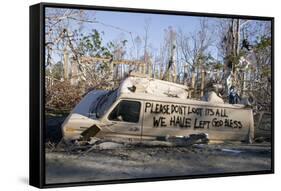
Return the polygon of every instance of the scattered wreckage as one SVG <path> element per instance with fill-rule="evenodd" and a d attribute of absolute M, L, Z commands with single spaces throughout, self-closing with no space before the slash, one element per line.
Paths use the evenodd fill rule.
<path fill-rule="evenodd" d="M 99 138 L 115 138 L 125 140 L 135 140 L 139 142 L 150 140 L 156 140 L 176 142 L 178 141 L 193 142 L 223 141 L 249 141 L 253 138 L 254 132 L 254 125 L 252 109 L 243 105 L 237 104 L 225 104 L 221 99 L 217 99 L 215 93 L 212 93 L 206 101 L 201 101 L 188 99 L 188 87 L 174 83 L 135 75 L 133 75 L 126 78 L 121 84 L 118 89 L 110 91 L 94 90 L 89 92 L 71 112 L 62 125 L 63 140 L 67 142 L 75 140 L 84 141 L 89 141 L 92 137 Z"/>

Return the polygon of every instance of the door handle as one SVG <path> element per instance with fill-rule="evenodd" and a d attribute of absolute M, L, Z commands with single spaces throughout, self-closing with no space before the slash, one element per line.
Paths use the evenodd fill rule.
<path fill-rule="evenodd" d="M 141 129 L 138 127 L 133 127 L 129 128 L 129 131 L 139 131 Z"/>

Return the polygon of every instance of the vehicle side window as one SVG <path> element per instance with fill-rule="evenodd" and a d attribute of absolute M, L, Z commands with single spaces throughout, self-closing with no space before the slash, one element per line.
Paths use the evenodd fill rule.
<path fill-rule="evenodd" d="M 130 122 L 137 123 L 139 120 L 140 110 L 141 104 L 140 102 L 123 100 L 124 101 L 119 102 L 118 104 L 110 114 L 108 118 L 109 120 L 118 121 Z"/>

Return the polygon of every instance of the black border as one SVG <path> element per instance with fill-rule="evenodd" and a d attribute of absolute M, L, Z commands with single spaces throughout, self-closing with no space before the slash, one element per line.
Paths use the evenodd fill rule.
<path fill-rule="evenodd" d="M 29 146 L 30 150 L 29 161 L 29 184 L 39 188 L 48 188 L 74 186 L 97 185 L 105 184 L 130 183 L 153 181 L 160 181 L 184 179 L 204 178 L 249 175 L 270 174 L 274 173 L 274 93 L 274 17 L 255 16 L 209 13 L 205 13 L 164 10 L 144 9 L 116 7 L 111 7 L 87 5 L 62 4 L 52 3 L 40 3 L 35 5 L 30 6 L 30 87 L 30 135 Z M 271 67 L 272 83 L 272 121 L 271 162 L 271 170 L 244 172 L 211 174 L 178 176 L 163 177 L 132 179 L 117 180 L 99 181 L 79 182 L 48 184 L 45 183 L 45 149 L 44 145 L 45 129 L 45 101 L 44 97 L 45 93 L 45 71 L 44 67 L 45 57 L 45 50 L 44 46 L 45 40 L 45 7 L 62 8 L 83 9 L 122 12 L 147 13 L 152 14 L 178 15 L 187 16 L 212 17 L 221 18 L 236 18 L 252 20 L 258 20 L 271 21 L 271 36 L 272 42 L 271 55 L 272 63 Z"/>
<path fill-rule="evenodd" d="M 29 11 L 30 15 L 29 22 L 30 22 L 29 26 L 30 30 L 29 36 L 30 46 L 29 45 L 30 53 L 30 63 L 29 70 L 30 74 L 29 81 L 30 86 L 29 95 L 29 122 L 30 126 L 29 135 L 29 184 L 38 187 L 42 188 L 43 182 L 42 171 L 43 163 L 42 158 L 44 158 L 42 153 L 43 149 L 42 141 L 43 135 L 42 133 L 44 125 L 42 123 L 42 117 L 43 113 L 42 104 L 42 93 L 43 73 L 42 75 L 43 68 L 40 63 L 42 63 L 42 49 L 43 47 L 42 42 L 43 42 L 42 38 L 43 34 L 41 29 L 42 27 L 42 16 L 41 11 L 42 5 L 38 4 L 30 7 Z"/>

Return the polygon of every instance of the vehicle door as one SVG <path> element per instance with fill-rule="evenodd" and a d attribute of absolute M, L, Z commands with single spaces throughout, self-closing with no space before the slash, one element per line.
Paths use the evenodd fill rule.
<path fill-rule="evenodd" d="M 140 138 L 141 134 L 141 130 L 142 116 L 141 114 L 142 110 L 142 102 L 137 100 L 120 100 L 115 104 L 114 104 L 107 114 L 105 120 L 113 134 L 120 135 L 127 136 L 131 137 Z"/>
<path fill-rule="evenodd" d="M 177 132 L 177 128 L 171 128 L 169 121 L 170 117 L 170 108 L 171 104 L 162 102 L 150 101 L 144 101 L 143 104 L 144 111 L 143 114 L 143 123 L 142 138 L 145 139 L 153 138 L 157 137 L 162 138 L 168 135 L 172 135 L 176 133 Z"/>

